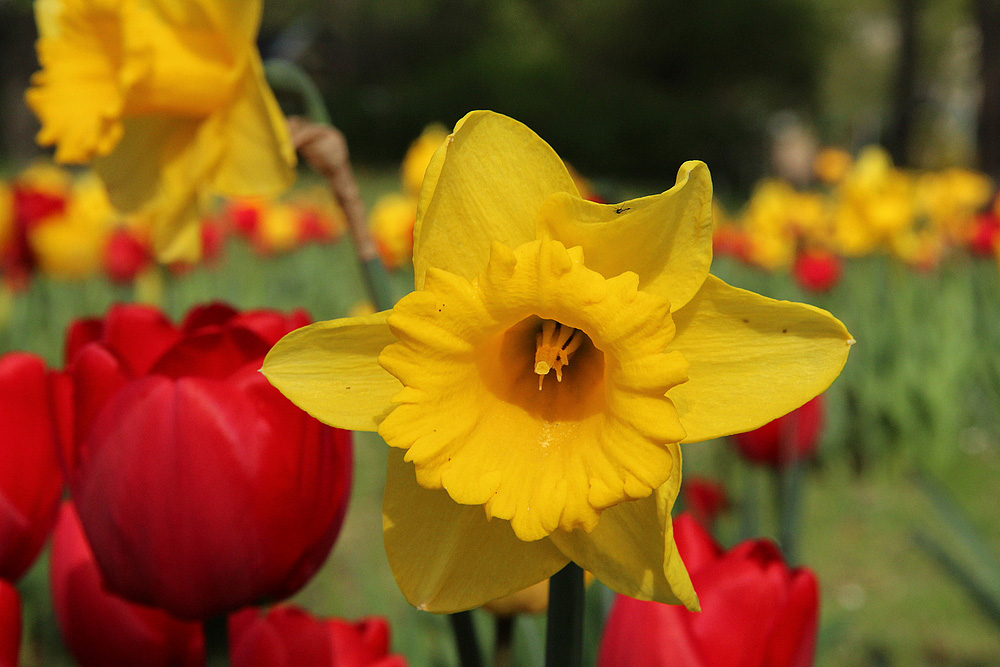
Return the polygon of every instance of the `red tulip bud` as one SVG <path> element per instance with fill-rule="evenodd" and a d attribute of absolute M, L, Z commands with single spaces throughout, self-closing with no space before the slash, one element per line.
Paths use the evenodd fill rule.
<path fill-rule="evenodd" d="M 41 359 L 33 355 L 15 352 L 0 357 L 0 578 L 15 582 L 32 564 L 48 535 L 55 517 L 63 485 L 56 449 L 55 421 L 53 417 L 52 382 Z"/>
<path fill-rule="evenodd" d="M 710 479 L 695 477 L 689 477 L 684 480 L 682 487 L 682 496 L 687 509 L 701 525 L 710 526 L 718 514 L 728 507 L 729 501 L 725 489 L 720 483 Z"/>
<path fill-rule="evenodd" d="M 807 290 L 815 292 L 822 292 L 827 291 L 833 287 L 839 282 L 842 271 L 841 260 L 834 254 L 824 251 L 808 251 L 799 255 L 794 264 L 793 273 L 800 286 Z"/>
<path fill-rule="evenodd" d="M 734 439 L 739 452 L 744 458 L 753 462 L 777 467 L 792 461 L 809 457 L 815 451 L 822 428 L 824 410 L 822 394 L 811 400 L 801 407 L 752 431 L 735 435 Z"/>
<path fill-rule="evenodd" d="M 52 601 L 57 620 L 66 645 L 82 667 L 102 667 L 108 665 L 139 664 L 154 667 L 186 666 L 201 667 L 204 661 L 204 650 L 201 624 L 178 621 L 162 610 L 133 604 L 105 590 L 102 578 L 72 504 L 66 502 L 62 506 L 53 536 L 50 564 Z"/>
<path fill-rule="evenodd" d="M 747 541 L 725 553 L 693 518 L 685 514 L 674 520 L 674 533 L 680 553 L 688 569 L 702 606 L 701 613 L 690 612 L 682 607 L 642 601 L 619 595 L 608 617 L 601 644 L 598 663 L 599 667 L 807 667 L 812 664 L 817 631 L 818 611 L 818 584 L 812 572 L 802 568 L 790 570 L 773 544 L 765 540 Z"/>
<path fill-rule="evenodd" d="M 256 609 L 245 610 L 230 617 L 231 663 L 234 667 L 297 667 L 307 665 L 311 667 L 406 667 L 405 658 L 389 655 L 389 629 L 386 621 L 380 618 L 369 618 L 353 623 L 337 619 L 318 619 L 297 608 L 285 605 L 276 607 L 261 616 Z"/>
<path fill-rule="evenodd" d="M 113 281 L 119 283 L 130 283 L 145 268 L 151 263 L 152 259 L 146 246 L 130 232 L 124 229 L 118 229 L 111 235 L 105 248 L 104 265 L 107 276 Z"/>
<path fill-rule="evenodd" d="M 0 578 L 0 667 L 18 667 L 18 656 L 22 630 L 21 621 L 20 599 L 16 589 L 12 584 Z"/>
<path fill-rule="evenodd" d="M 981 256 L 991 256 L 994 254 L 1000 234 L 1000 218 L 994 212 L 982 213 L 976 218 L 973 235 L 970 241 L 970 250 L 973 254 Z"/>
<path fill-rule="evenodd" d="M 181 619 L 202 619 L 266 600 L 283 599 L 303 586 L 323 563 L 340 529 L 348 500 L 351 472 L 350 433 L 323 426 L 290 403 L 258 372 L 264 355 L 282 335 L 306 322 L 301 312 L 290 317 L 267 311 L 239 312 L 216 303 L 193 310 L 178 328 L 153 309 L 137 306 L 113 307 L 103 322 L 83 321 L 71 327 L 67 343 L 75 409 L 75 445 L 66 451 L 69 482 L 79 515 L 109 589 L 135 602 L 163 608 Z"/>

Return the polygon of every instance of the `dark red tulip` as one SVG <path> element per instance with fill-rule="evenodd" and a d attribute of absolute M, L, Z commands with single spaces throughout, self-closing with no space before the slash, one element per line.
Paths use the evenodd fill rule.
<path fill-rule="evenodd" d="M 111 235 L 105 249 L 104 262 L 105 272 L 112 281 L 119 283 L 130 283 L 144 269 L 151 264 L 152 260 L 148 247 L 132 233 L 121 227 Z"/>
<path fill-rule="evenodd" d="M 311 667 L 403 667 L 407 664 L 404 657 L 389 655 L 389 627 L 385 620 L 372 617 L 353 623 L 337 619 L 318 619 L 295 607 L 284 605 L 273 608 L 262 616 L 256 609 L 249 609 L 233 615 L 230 619 L 231 664 L 235 667 L 297 667 L 307 665 Z"/>
<path fill-rule="evenodd" d="M 63 485 L 56 449 L 55 421 L 53 417 L 52 381 L 41 359 L 31 354 L 15 352 L 0 356 L 0 578 L 15 582 L 30 567 L 47 538 L 55 517 Z"/>
<path fill-rule="evenodd" d="M 308 321 L 302 312 L 289 316 L 265 310 L 239 313 L 217 303 L 192 310 L 178 328 L 153 309 L 139 306 L 112 307 L 104 321 L 80 321 L 69 330 L 67 348 L 75 409 L 75 446 L 65 451 L 70 487 L 82 522 L 109 589 L 137 603 L 160 607 L 182 619 L 202 619 L 268 600 L 284 599 L 306 583 L 323 563 L 339 531 L 346 508 L 351 476 L 350 433 L 325 427 L 291 404 L 258 373 L 264 355 L 278 338 Z"/>
<path fill-rule="evenodd" d="M 701 613 L 690 612 L 682 607 L 642 601 L 618 595 L 608 618 L 601 643 L 598 667 L 808 667 L 813 662 L 818 620 L 818 584 L 812 572 L 803 568 L 789 570 L 777 548 L 767 540 L 747 541 L 725 553 L 693 518 L 684 513 L 674 521 L 674 532 L 680 553 L 687 566 L 702 606 Z"/>
<path fill-rule="evenodd" d="M 17 667 L 22 628 L 21 621 L 20 599 L 16 589 L 12 584 L 0 578 L 0 667 Z"/>
<path fill-rule="evenodd" d="M 53 606 L 62 636 L 71 653 L 82 667 L 132 664 L 153 667 L 201 667 L 204 661 L 204 650 L 201 623 L 181 622 L 161 610 L 134 604 L 105 590 L 101 575 L 72 504 L 66 501 L 62 506 L 53 536 L 50 560 L 51 590 Z"/>
<path fill-rule="evenodd" d="M 981 256 L 993 256 L 997 248 L 997 243 L 1000 238 L 1000 217 L 995 213 L 991 211 L 979 215 L 976 219 L 972 237 L 969 245 L 971 253 Z"/>
<path fill-rule="evenodd" d="M 729 501 L 724 487 L 718 482 L 706 478 L 688 477 L 684 481 L 682 487 L 682 495 L 686 508 L 702 525 L 710 526 L 718 514 L 728 507 Z"/>
<path fill-rule="evenodd" d="M 737 449 L 744 458 L 753 462 L 777 467 L 811 456 L 815 450 L 821 433 L 824 415 L 823 398 L 821 394 L 799 408 L 755 430 L 733 436 Z"/>
<path fill-rule="evenodd" d="M 799 255 L 794 264 L 793 273 L 798 284 L 805 289 L 814 292 L 824 292 L 829 290 L 839 282 L 842 271 L 841 260 L 835 255 L 826 251 L 806 251 Z"/>

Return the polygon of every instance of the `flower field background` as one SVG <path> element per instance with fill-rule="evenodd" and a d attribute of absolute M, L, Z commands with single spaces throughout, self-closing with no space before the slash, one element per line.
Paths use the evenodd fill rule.
<path fill-rule="evenodd" d="M 917 475 L 932 479 L 963 509 L 996 558 L 1000 553 L 1000 530 L 996 522 L 996 479 L 1000 468 L 1000 360 L 995 341 L 1000 340 L 1000 275 L 994 260 L 958 252 L 930 270 L 919 271 L 883 254 L 845 260 L 840 281 L 825 293 L 806 291 L 785 270 L 769 273 L 731 257 L 718 257 L 714 270 L 729 283 L 773 297 L 808 302 L 839 314 L 859 342 L 842 376 L 826 393 L 826 417 L 816 458 L 806 467 L 797 560 L 818 573 L 822 600 L 817 665 L 919 664 L 988 665 L 1000 660 L 1000 632 L 953 577 L 914 540 L 918 531 L 945 545 L 966 564 L 977 560 L 918 484 Z M 445 617 L 414 612 L 396 590 L 379 537 L 386 450 L 375 434 L 356 434 L 354 487 L 345 527 L 325 568 L 294 600 L 318 614 L 354 618 L 370 614 L 386 615 L 392 627 L 394 649 L 415 664 L 455 664 L 453 640 Z M 304 307 L 316 320 L 353 313 L 366 300 L 353 251 L 347 240 L 306 245 L 262 258 L 249 242 L 233 237 L 215 261 L 174 275 L 165 272 L 159 299 L 165 311 L 175 320 L 195 304 L 222 298 L 242 310 L 281 303 L 285 309 Z M 0 351 L 23 350 L 38 353 L 54 366 L 60 363 L 65 329 L 77 317 L 102 314 L 113 302 L 133 300 L 137 286 L 115 284 L 102 275 L 69 282 L 38 272 L 23 291 L 6 297 Z M 686 480 L 704 476 L 724 483 L 731 504 L 717 520 L 717 536 L 727 545 L 747 537 L 778 534 L 769 470 L 742 461 L 726 440 L 684 446 Z M 22 582 L 27 633 L 22 658 L 24 665 L 71 664 L 63 653 L 48 603 L 46 566 L 43 558 Z M 515 650 L 541 664 L 544 619 L 521 616 L 516 627 Z M 397 170 L 359 170 L 359 181 L 369 207 L 399 187 Z M 596 655 L 600 612 L 613 596 L 596 581 L 588 594 L 588 655 Z M 405 264 L 390 273 L 397 299 L 412 285 L 412 271 Z M 478 610 L 475 618 L 486 646 L 493 631 L 490 615 Z"/>

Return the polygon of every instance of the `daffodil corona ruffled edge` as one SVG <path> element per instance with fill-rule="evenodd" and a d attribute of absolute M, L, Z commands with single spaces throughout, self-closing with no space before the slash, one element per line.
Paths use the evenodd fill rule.
<path fill-rule="evenodd" d="M 294 178 L 295 157 L 281 111 L 266 83 L 255 41 L 262 5 L 260 0 L 223 4 L 201 0 L 189 3 L 142 3 L 137 0 L 49 0 L 35 4 L 40 36 L 37 49 L 43 69 L 34 76 L 25 98 L 43 123 L 38 142 L 56 146 L 56 159 L 62 162 L 94 163 L 116 208 L 127 213 L 143 209 L 154 219 L 154 242 L 161 261 L 196 260 L 200 249 L 196 214 L 207 198 L 217 194 L 274 196 L 289 186 Z"/>
<path fill-rule="evenodd" d="M 414 258 L 416 289 L 391 311 L 312 325 L 289 334 L 268 355 L 262 371 L 292 401 L 324 422 L 345 428 L 377 430 L 391 446 L 382 521 L 388 557 L 402 591 L 414 606 L 441 613 L 471 608 L 539 582 L 573 560 L 614 590 L 636 597 L 699 607 L 673 540 L 670 515 L 681 481 L 681 444 L 753 429 L 801 405 L 826 388 L 841 370 L 853 341 L 841 323 L 819 308 L 768 299 L 730 286 L 709 275 L 712 226 L 711 181 L 704 163 L 685 162 L 674 187 L 659 195 L 608 205 L 582 200 L 564 164 L 549 146 L 521 123 L 491 112 L 474 112 L 464 117 L 430 160 L 419 199 Z M 576 331 L 583 337 L 559 377 L 538 378 L 552 369 L 535 361 L 540 347 L 550 345 L 557 326 L 566 349 Z"/>

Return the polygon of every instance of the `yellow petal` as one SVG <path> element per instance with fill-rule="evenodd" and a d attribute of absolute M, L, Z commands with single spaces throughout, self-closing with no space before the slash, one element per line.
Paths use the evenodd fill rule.
<path fill-rule="evenodd" d="M 603 513 L 596 528 L 590 533 L 581 530 L 552 532 L 549 539 L 568 557 L 611 589 L 634 598 L 672 604 L 683 604 L 694 611 L 699 609 L 698 601 L 686 569 L 677 551 L 673 536 L 670 512 L 680 486 L 681 473 L 680 448 L 676 445 L 670 445 L 675 461 L 670 479 L 649 497 L 616 505 Z"/>
<path fill-rule="evenodd" d="M 295 177 L 294 167 L 296 160 L 284 117 L 266 81 L 259 57 L 253 54 L 246 74 L 240 84 L 231 107 L 226 112 L 225 122 L 222 126 L 224 149 L 212 186 L 217 192 L 228 195 L 274 197 L 290 187 Z"/>
<path fill-rule="evenodd" d="M 383 511 L 383 524 L 386 553 L 397 583 L 409 602 L 420 609 L 441 613 L 448 613 L 477 607 L 497 598 L 508 595 L 546 579 L 566 565 L 568 560 L 548 539 L 525 543 L 516 538 L 508 522 L 500 519 L 487 520 L 482 507 L 458 505 L 443 490 L 429 491 L 417 485 L 413 466 L 403 460 L 404 452 L 390 448 Z"/>
<path fill-rule="evenodd" d="M 617 204 L 598 204 L 561 192 L 548 198 L 542 208 L 539 221 L 539 232 L 570 246 L 582 246 L 590 268 L 609 278 L 631 270 L 639 276 L 639 289 L 667 297 L 674 312 L 685 305 L 697 292 L 708 275 L 712 257 L 712 181 L 707 167 L 703 162 L 689 161 L 680 166 L 675 187 L 663 193 Z"/>
<path fill-rule="evenodd" d="M 261 18 L 262 6 L 261 0 L 197 0 L 185 2 L 176 2 L 176 0 L 152 0 L 149 4 L 150 8 L 163 18 L 164 22 L 181 30 L 196 34 L 200 33 L 213 34 L 222 37 L 230 48 L 236 48 L 254 43 Z"/>
<path fill-rule="evenodd" d="M 825 311 L 808 305 L 775 300 L 732 287 L 711 275 L 698 294 L 682 309 L 674 313 L 676 336 L 666 349 L 681 352 L 690 365 L 687 382 L 670 390 L 667 395 L 674 401 L 687 436 L 683 442 L 695 442 L 754 429 L 800 406 L 826 389 L 838 375 L 846 362 L 849 350 L 854 341 L 841 322 Z"/>
<path fill-rule="evenodd" d="M 383 311 L 372 315 L 321 322 L 290 332 L 275 345 L 264 360 L 262 371 L 271 383 L 295 404 L 319 420 L 332 426 L 353 430 L 374 431 L 381 420 L 391 409 L 390 398 L 402 388 L 399 382 L 380 367 L 376 360 L 383 348 L 396 340 L 385 323 L 390 311 Z"/>
<path fill-rule="evenodd" d="M 578 195 L 577 189 L 564 164 L 551 147 L 526 126 L 506 116 L 486 111 L 475 111 L 462 118 L 445 144 L 432 159 L 425 175 L 415 231 L 414 260 L 416 289 L 422 289 L 427 268 L 431 266 L 447 270 L 471 280 L 475 279 L 486 265 L 491 243 L 495 241 L 512 248 L 535 239 L 536 220 L 541 206 L 547 197 L 559 191 Z"/>

